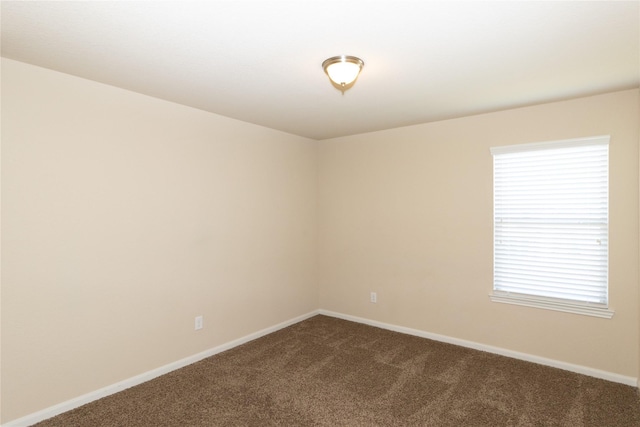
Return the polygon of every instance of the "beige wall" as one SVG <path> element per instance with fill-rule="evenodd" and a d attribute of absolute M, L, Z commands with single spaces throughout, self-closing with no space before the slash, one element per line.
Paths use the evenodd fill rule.
<path fill-rule="evenodd" d="M 313 141 L 24 64 L 2 59 L 2 422 L 15 419 L 317 309 L 316 236 L 317 144 Z M 194 332 L 194 316 L 204 315 L 205 329 Z"/>
<path fill-rule="evenodd" d="M 639 118 L 638 89 L 592 97 L 322 141 L 319 147 L 319 241 L 320 305 L 323 309 L 411 328 L 633 377 L 638 376 L 639 323 L 638 296 L 638 124 Z M 611 320 L 490 302 L 488 296 L 492 289 L 492 159 L 489 148 L 495 146 L 610 134 L 610 307 L 616 311 Z M 377 291 L 378 304 L 369 303 L 369 291 Z"/>
<path fill-rule="evenodd" d="M 634 377 L 640 372 L 639 261 L 639 92 L 635 90 L 324 141 L 320 143 L 13 61 L 2 59 L 2 304 L 2 422 L 7 422 L 319 308 L 495 346 Z M 492 274 L 492 162 L 489 146 L 611 134 L 611 233 L 610 304 L 617 314 L 607 320 L 489 302 Z M 194 333 L 192 320 L 202 313 L 206 328 Z M 370 290 L 378 292 L 378 304 L 368 303 Z"/>

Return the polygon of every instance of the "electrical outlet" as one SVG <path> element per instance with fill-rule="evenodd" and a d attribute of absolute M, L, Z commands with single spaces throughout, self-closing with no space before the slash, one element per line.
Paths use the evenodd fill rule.
<path fill-rule="evenodd" d="M 377 293 L 375 292 L 371 292 L 370 295 L 370 302 L 373 303 L 377 303 Z"/>
<path fill-rule="evenodd" d="M 201 315 L 196 317 L 195 318 L 195 330 L 199 330 L 203 328 L 203 316 Z"/>

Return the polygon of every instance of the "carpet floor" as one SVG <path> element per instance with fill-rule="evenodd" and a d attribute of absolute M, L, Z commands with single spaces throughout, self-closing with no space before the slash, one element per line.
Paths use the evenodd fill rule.
<path fill-rule="evenodd" d="M 180 426 L 477 426 L 640 426 L 640 398 L 636 388 L 540 365 L 325 316 L 320 315 L 139 385 L 39 423 L 37 427 L 110 426 Z"/>

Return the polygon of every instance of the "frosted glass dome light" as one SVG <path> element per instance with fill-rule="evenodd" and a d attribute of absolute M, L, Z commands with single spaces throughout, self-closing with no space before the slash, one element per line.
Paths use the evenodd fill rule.
<path fill-rule="evenodd" d="M 322 67 L 333 83 L 343 92 L 353 84 L 357 78 L 365 63 L 359 58 L 352 56 L 341 55 L 330 58 L 326 60 L 322 63 Z"/>

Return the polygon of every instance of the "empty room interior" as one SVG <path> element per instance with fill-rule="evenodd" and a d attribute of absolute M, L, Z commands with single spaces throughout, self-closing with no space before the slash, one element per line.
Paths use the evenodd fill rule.
<path fill-rule="evenodd" d="M 336 319 L 504 356 L 635 388 L 640 374 L 640 183 L 640 2 L 413 2 L 292 2 L 267 0 L 194 2 L 1 2 L 1 293 L 0 424 L 9 427 L 32 425 L 232 349 L 314 319 L 330 326 Z M 568 297 L 563 283 L 538 282 L 532 291 L 502 280 L 503 268 L 523 269 L 503 249 L 498 160 L 522 152 L 550 153 L 598 146 L 604 150 L 602 209 L 585 208 L 583 224 L 601 211 L 597 229 L 605 236 L 591 239 L 584 233 L 571 244 L 597 246 L 598 261 L 585 260 L 578 275 L 592 274 Z M 346 83 L 329 72 L 344 65 L 357 71 Z M 547 265 L 535 260 L 533 270 L 547 271 Z M 583 225 L 560 226 L 565 235 Z M 518 191 L 514 203 L 532 195 Z M 562 198 L 570 200 L 577 191 L 567 190 Z M 527 206 L 541 206 L 534 197 Z"/>

